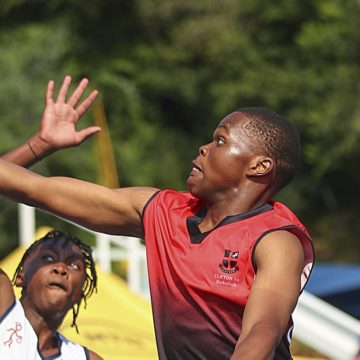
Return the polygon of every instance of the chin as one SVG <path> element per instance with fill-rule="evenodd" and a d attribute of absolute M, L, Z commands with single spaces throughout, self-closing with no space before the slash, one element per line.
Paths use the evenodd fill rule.
<path fill-rule="evenodd" d="M 201 199 L 199 200 L 203 200 L 204 198 L 201 194 L 201 192 L 195 190 L 197 189 L 194 187 L 188 187 L 188 190 L 190 194 L 196 198 Z"/>
<path fill-rule="evenodd" d="M 198 186 L 192 181 L 192 177 L 190 176 L 187 181 L 187 188 L 189 193 L 193 196 L 201 200 L 205 201 L 209 198 L 206 195 L 206 189 L 204 192 L 204 188 L 198 185 Z"/>
<path fill-rule="evenodd" d="M 48 302 L 48 308 L 54 310 L 63 310 L 69 307 L 69 297 L 67 296 L 52 296 L 52 297 L 48 299 L 47 304 Z"/>
<path fill-rule="evenodd" d="M 197 197 L 196 190 L 195 185 L 194 187 L 191 183 L 191 180 L 188 179 L 187 184 L 187 188 L 189 193 L 194 196 Z"/>
<path fill-rule="evenodd" d="M 196 185 L 194 184 L 192 180 L 193 180 L 191 176 L 187 179 L 186 185 L 187 185 L 188 192 L 189 191 L 192 195 L 197 196 L 196 193 L 197 193 L 196 189 Z"/>
<path fill-rule="evenodd" d="M 65 311 L 68 307 L 68 306 L 67 302 L 63 301 L 52 301 L 48 303 L 47 308 L 52 311 Z"/>

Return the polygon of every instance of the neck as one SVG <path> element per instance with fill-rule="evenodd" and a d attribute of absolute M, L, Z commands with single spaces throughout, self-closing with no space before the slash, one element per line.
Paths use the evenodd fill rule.
<path fill-rule="evenodd" d="M 230 199 L 222 199 L 212 202 L 207 202 L 207 212 L 203 220 L 200 224 L 199 227 L 202 232 L 209 231 L 215 227 L 226 217 L 245 213 L 258 208 L 271 200 L 273 194 L 269 194 L 267 191 L 254 197 L 255 191 L 251 192 L 242 191 L 241 195 L 235 196 Z"/>
<path fill-rule="evenodd" d="M 49 316 L 45 317 L 42 315 L 32 306 L 24 299 L 22 297 L 21 301 L 25 312 L 25 315 L 35 332 L 38 338 L 38 343 L 40 351 L 45 356 L 47 352 L 50 354 L 55 353 L 59 350 L 58 345 L 57 337 L 56 336 L 57 330 L 61 324 L 65 314 L 61 316 L 53 316 L 53 314 Z"/>

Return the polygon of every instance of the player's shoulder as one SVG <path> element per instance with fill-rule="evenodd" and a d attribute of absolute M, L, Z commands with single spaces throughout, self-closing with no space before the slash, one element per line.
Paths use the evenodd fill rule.
<path fill-rule="evenodd" d="M 15 296 L 11 282 L 11 281 L 6 273 L 1 268 L 0 270 L 0 294 L 1 292 L 0 301 L 0 319 L 6 313 L 15 300 Z"/>
<path fill-rule="evenodd" d="M 170 189 L 163 189 L 154 193 L 152 197 L 149 199 L 148 203 L 153 200 L 157 204 L 164 204 L 168 206 L 190 206 L 191 208 L 198 205 L 197 204 L 201 201 L 190 193 L 185 191 L 181 191 Z"/>
<path fill-rule="evenodd" d="M 91 350 L 89 350 L 89 356 L 90 360 L 104 360 L 103 358 L 93 351 Z"/>

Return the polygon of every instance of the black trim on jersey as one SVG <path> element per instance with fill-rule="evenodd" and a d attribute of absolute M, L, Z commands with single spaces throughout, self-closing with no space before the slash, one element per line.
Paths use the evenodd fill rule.
<path fill-rule="evenodd" d="M 145 210 L 150 202 L 152 201 L 154 197 L 158 195 L 161 191 L 162 190 L 159 190 L 155 192 L 147 201 L 143 208 L 141 217 L 143 220 Z"/>
<path fill-rule="evenodd" d="M 41 351 L 39 343 L 38 342 L 37 349 L 38 353 L 42 360 L 54 360 L 61 357 L 62 353 L 61 352 L 62 341 L 59 335 L 59 332 L 55 332 L 57 333 L 55 334 L 57 339 L 58 347 L 59 350 L 54 354 L 49 356 L 44 356 Z"/>
<path fill-rule="evenodd" d="M 55 360 L 59 358 L 61 358 L 62 354 L 61 347 L 62 349 L 62 344 L 64 343 L 61 338 L 59 332 L 56 332 L 56 334 L 58 345 L 59 351 L 55 354 L 48 357 L 44 357 L 40 351 L 39 344 L 38 345 L 37 350 L 38 348 L 38 353 L 40 356 L 42 360 Z M 84 351 L 85 356 L 86 360 L 89 360 L 90 358 L 90 353 L 88 348 L 77 343 Z M 69 342 L 69 341 L 67 338 L 66 340 Z"/>
<path fill-rule="evenodd" d="M 187 218 L 187 228 L 190 236 L 190 240 L 192 244 L 200 244 L 210 232 L 222 226 L 246 219 L 266 212 L 273 209 L 273 205 L 266 203 L 258 208 L 241 214 L 233 215 L 225 217 L 218 225 L 211 230 L 203 233 L 199 230 L 199 225 L 204 218 L 207 212 L 206 206 L 204 206 L 199 210 L 197 214 L 191 217 Z"/>
<path fill-rule="evenodd" d="M 16 305 L 16 300 L 15 298 L 13 302 L 9 307 L 4 313 L 1 317 L 0 315 L 0 325 L 2 322 L 7 316 L 14 308 Z"/>
<path fill-rule="evenodd" d="M 313 255 L 313 265 L 315 264 L 315 251 L 314 246 L 312 240 L 309 235 L 300 228 L 298 226 L 292 225 L 287 225 L 289 226 L 285 226 L 277 228 L 271 229 L 263 233 L 256 241 L 253 248 L 252 253 L 251 260 L 252 258 L 252 265 L 255 273 L 256 275 L 257 267 L 255 261 L 255 252 L 258 245 L 263 238 L 270 233 L 283 230 L 288 231 L 292 233 L 296 236 L 297 236 L 300 242 L 302 242 L 301 241 L 297 235 L 292 231 L 290 230 L 295 230 L 301 233 L 309 242 L 310 243 Z M 314 267 L 315 266 L 312 266 L 304 284 L 303 288 L 301 289 L 300 294 L 301 294 L 306 285 L 307 282 L 310 277 Z"/>
<path fill-rule="evenodd" d="M 61 355 L 61 350 L 55 354 L 48 357 L 43 357 L 43 356 L 40 351 L 39 347 L 38 346 L 38 351 L 41 358 L 41 359 L 46 360 L 55 360 L 59 358 L 60 360 L 62 353 Z"/>
<path fill-rule="evenodd" d="M 88 348 L 84 346 L 83 345 L 84 352 L 85 350 L 86 360 L 90 360 L 90 352 Z"/>
<path fill-rule="evenodd" d="M 160 190 L 159 190 L 155 192 L 148 200 L 144 206 L 142 212 L 141 217 L 141 221 L 143 225 L 143 220 L 145 211 L 150 202 L 162 191 Z M 142 225 L 143 229 L 144 239 L 146 236 L 144 226 L 143 227 Z"/>

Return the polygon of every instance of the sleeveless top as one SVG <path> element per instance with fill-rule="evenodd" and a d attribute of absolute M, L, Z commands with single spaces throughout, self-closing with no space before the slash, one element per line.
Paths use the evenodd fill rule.
<path fill-rule="evenodd" d="M 88 349 L 69 340 L 59 333 L 57 335 L 60 351 L 59 353 L 48 357 L 43 357 L 39 352 L 37 335 L 26 317 L 24 310 L 20 301 L 16 299 L 5 314 L 0 319 L 0 359 L 4 360 L 86 360 L 90 359 Z"/>
<path fill-rule="evenodd" d="M 201 234 L 198 226 L 206 211 L 203 202 L 188 193 L 165 190 L 156 193 L 147 203 L 143 212 L 143 224 L 145 236 L 152 307 L 159 358 L 163 360 L 205 359 L 209 360 L 230 359 L 241 332 L 243 312 L 256 274 L 253 257 L 255 247 L 263 237 L 271 231 L 286 230 L 296 235 L 303 246 L 305 257 L 302 279 L 302 289 L 311 271 L 314 255 L 311 239 L 306 229 L 286 206 L 278 202 L 266 204 L 257 209 L 241 214 L 227 217 L 211 231 Z M 277 349 L 275 359 L 291 359 L 289 348 L 293 323 L 290 317 L 287 329 Z"/>

